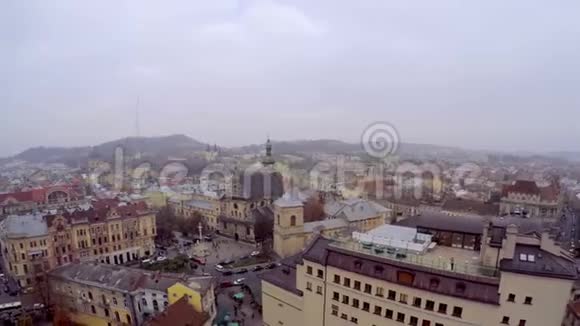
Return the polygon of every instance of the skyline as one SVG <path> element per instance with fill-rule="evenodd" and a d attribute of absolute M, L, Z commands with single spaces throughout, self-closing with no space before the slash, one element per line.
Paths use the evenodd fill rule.
<path fill-rule="evenodd" d="M 580 84 L 580 22 L 576 18 L 580 3 L 571 1 L 554 6 L 537 1 L 491 2 L 467 5 L 450 0 L 428 5 L 367 0 L 363 5 L 345 1 L 247 1 L 217 0 L 210 3 L 179 1 L 161 4 L 147 1 L 80 3 L 65 1 L 23 3 L 9 0 L 0 15 L 4 28 L 0 30 L 0 71 L 0 105 L 3 121 L 0 143 L 0 157 L 11 156 L 33 146 L 88 146 L 135 135 L 135 105 L 139 97 L 140 135 L 147 136 L 185 134 L 197 140 L 229 147 L 262 143 L 268 134 L 275 140 L 328 139 L 358 142 L 365 127 L 376 121 L 387 121 L 396 127 L 403 142 L 503 151 L 580 151 L 580 94 L 574 86 Z"/>

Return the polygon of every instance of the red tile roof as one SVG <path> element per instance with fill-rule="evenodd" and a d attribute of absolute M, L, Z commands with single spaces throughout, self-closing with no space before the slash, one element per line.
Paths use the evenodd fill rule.
<path fill-rule="evenodd" d="M 514 184 L 510 185 L 504 186 L 503 191 L 503 196 L 506 196 L 510 193 L 519 193 L 523 194 L 536 195 L 540 196 L 541 200 L 546 201 L 553 201 L 557 200 L 560 194 L 559 188 L 556 184 L 552 184 L 546 187 L 538 187 L 535 181 L 517 180 Z"/>

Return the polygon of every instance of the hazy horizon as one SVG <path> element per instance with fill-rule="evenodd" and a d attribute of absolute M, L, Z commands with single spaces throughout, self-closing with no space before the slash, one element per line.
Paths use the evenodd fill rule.
<path fill-rule="evenodd" d="M 502 151 L 580 151 L 580 26 L 578 1 L 566 1 L 556 4 L 539 1 L 489 1 L 477 3 L 443 0 L 433 3 L 412 3 L 387 0 L 343 1 L 270 0 L 156 1 L 115 1 L 85 2 L 58 0 L 48 2 L 7 0 L 1 6 L 0 19 L 0 111 L 3 123 L 0 135 L 0 157 L 8 157 L 34 146 L 89 146 L 126 137 L 184 134 L 198 140 L 228 147 L 262 143 L 267 135 L 276 140 L 331 139 L 357 143 L 366 126 L 376 121 L 387 121 L 397 128 L 402 142 Z M 136 101 L 139 99 L 139 132 L 136 127 Z"/>

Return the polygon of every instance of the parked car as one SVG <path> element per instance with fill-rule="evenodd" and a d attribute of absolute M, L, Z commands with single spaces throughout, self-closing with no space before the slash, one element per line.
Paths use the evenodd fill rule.
<path fill-rule="evenodd" d="M 140 262 L 143 264 L 149 264 L 153 263 L 153 260 L 151 259 L 145 259 Z"/>
<path fill-rule="evenodd" d="M 217 264 L 216 266 L 215 264 L 215 269 L 220 272 L 224 271 L 225 267 L 221 264 Z"/>
<path fill-rule="evenodd" d="M 264 268 L 269 269 L 273 269 L 277 267 L 278 265 L 276 263 L 273 263 L 269 264 Z"/>
<path fill-rule="evenodd" d="M 224 276 L 228 276 L 233 275 L 233 272 L 230 270 L 226 270 L 222 272 L 223 277 Z"/>
<path fill-rule="evenodd" d="M 259 251 L 255 251 L 251 252 L 250 256 L 253 257 L 255 257 L 261 254 L 261 252 Z"/>
<path fill-rule="evenodd" d="M 235 285 L 234 282 L 230 281 L 224 281 L 220 283 L 220 287 L 223 288 L 227 288 L 231 287 Z"/>
<path fill-rule="evenodd" d="M 204 240 L 208 242 L 211 242 L 213 240 L 213 236 L 209 235 L 205 235 L 207 236 L 204 236 Z"/>
<path fill-rule="evenodd" d="M 156 259 L 157 262 L 161 262 L 167 260 L 167 257 L 163 256 L 158 256 Z"/>
<path fill-rule="evenodd" d="M 206 263 L 206 259 L 202 257 L 192 256 L 191 255 L 190 260 L 197 263 L 201 265 L 205 265 Z"/>
<path fill-rule="evenodd" d="M 236 279 L 233 283 L 235 285 L 243 285 L 245 281 L 245 278 L 238 278 L 240 279 Z"/>
<path fill-rule="evenodd" d="M 257 265 L 259 266 L 256 266 L 251 270 L 255 272 L 260 271 L 264 269 L 264 267 Z"/>
<path fill-rule="evenodd" d="M 243 268 L 238 270 L 237 269 L 236 274 L 243 274 L 248 272 L 249 271 L 245 268 Z"/>

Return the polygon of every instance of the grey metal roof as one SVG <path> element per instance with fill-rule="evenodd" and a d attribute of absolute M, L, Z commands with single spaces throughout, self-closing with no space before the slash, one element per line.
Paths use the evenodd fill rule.
<path fill-rule="evenodd" d="M 578 278 L 578 274 L 575 263 L 572 261 L 552 254 L 543 250 L 538 246 L 517 244 L 515 250 L 514 259 L 503 259 L 500 263 L 500 270 L 510 272 L 539 276 L 559 278 L 576 280 Z M 533 256 L 534 258 L 532 262 L 528 259 L 523 261 L 520 259 L 520 255 Z"/>
<path fill-rule="evenodd" d="M 192 200 L 185 203 L 185 206 L 196 207 L 202 209 L 209 210 L 213 210 L 213 205 L 210 203 L 212 202 L 201 200 Z"/>
<path fill-rule="evenodd" d="M 20 216 L 12 215 L 7 217 L 2 222 L 2 229 L 5 235 L 10 238 L 36 237 L 48 235 L 48 229 L 47 224 L 42 214 L 30 214 L 26 215 L 18 215 Z"/>
<path fill-rule="evenodd" d="M 323 210 L 330 216 L 338 216 L 342 214 L 349 221 L 355 221 L 367 219 L 375 217 L 388 211 L 388 209 L 374 202 L 361 199 L 351 199 L 342 201 L 326 203 Z"/>
<path fill-rule="evenodd" d="M 497 217 L 486 217 L 478 215 L 469 215 L 451 216 L 443 213 L 435 212 L 425 212 L 420 215 L 408 217 L 403 220 L 397 222 L 396 225 L 412 227 L 421 227 L 435 230 L 460 232 L 472 234 L 482 234 L 484 225 L 492 221 L 494 226 L 506 226 L 513 224 L 517 226 L 519 233 L 540 232 L 552 226 L 553 222 L 535 218 L 524 218 L 515 216 Z"/>

